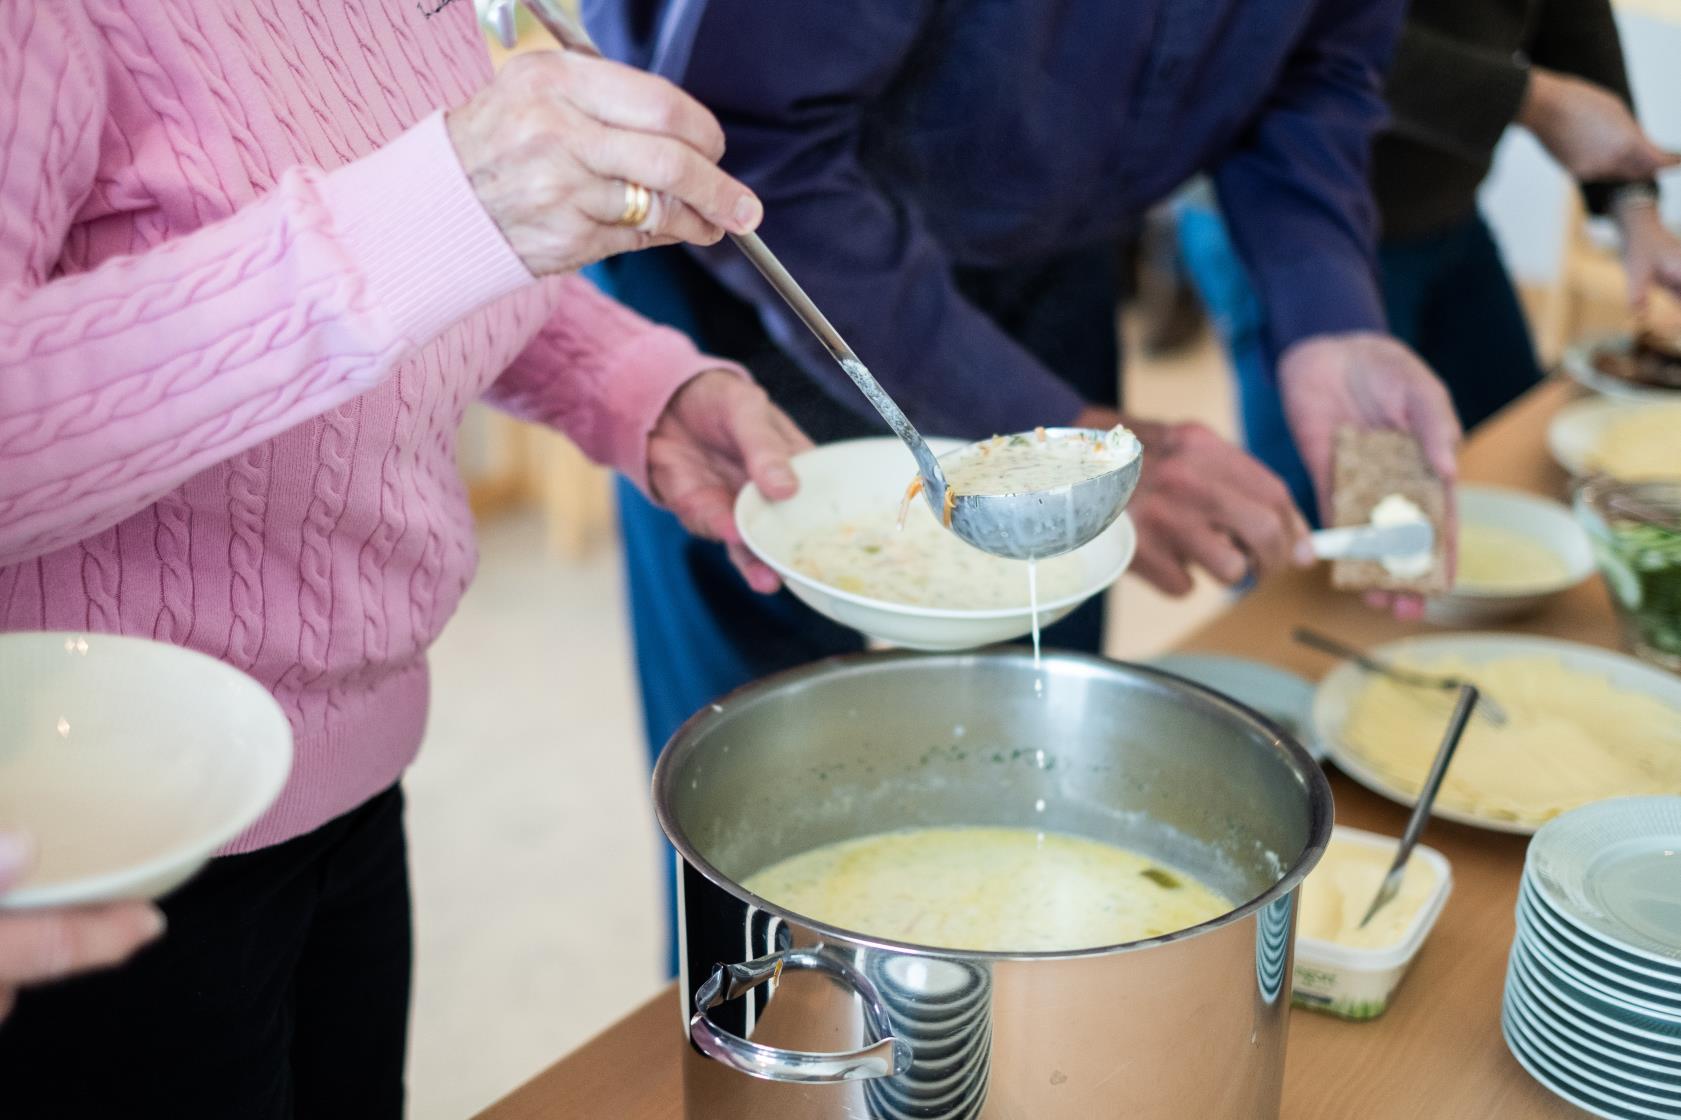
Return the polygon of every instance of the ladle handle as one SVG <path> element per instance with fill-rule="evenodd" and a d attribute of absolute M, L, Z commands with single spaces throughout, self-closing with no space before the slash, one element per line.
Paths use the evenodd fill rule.
<path fill-rule="evenodd" d="M 938 480 L 941 492 L 928 495 L 933 501 L 943 502 L 944 476 L 933 453 L 912 423 L 859 359 L 838 331 L 756 233 L 731 234 L 731 239 L 837 362 L 898 437 L 910 448 L 925 479 Z"/>
<path fill-rule="evenodd" d="M 730 234 L 733 242 L 822 344 L 915 457 L 930 505 L 938 511 L 945 501 L 945 479 L 937 460 L 919 432 L 851 349 L 840 334 L 756 233 Z M 565 48 L 599 56 L 599 50 L 585 28 L 556 0 L 483 0 L 480 14 L 495 28 L 507 47 L 513 47 L 513 5 L 520 1 Z"/>
<path fill-rule="evenodd" d="M 763 1079 L 788 1083 L 832 1083 L 894 1077 L 909 1071 L 914 1060 L 910 1045 L 891 1033 L 889 1018 L 878 991 L 860 971 L 818 949 L 787 949 L 744 963 L 720 964 L 696 992 L 689 1028 L 691 1042 L 706 1056 L 740 1072 Z M 707 1014 L 711 1009 L 743 995 L 762 984 L 777 980 L 785 970 L 810 970 L 828 975 L 859 1000 L 866 1028 L 877 1040 L 852 1051 L 814 1052 L 767 1046 L 752 1042 L 714 1023 Z"/>

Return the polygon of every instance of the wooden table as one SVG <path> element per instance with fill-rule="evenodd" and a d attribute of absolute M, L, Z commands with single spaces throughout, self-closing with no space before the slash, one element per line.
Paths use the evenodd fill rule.
<path fill-rule="evenodd" d="M 1306 1011 L 1292 1013 L 1283 1111 L 1288 1120 L 1411 1118 L 1574 1117 L 1586 1115 L 1543 1089 L 1509 1056 L 1499 1031 L 1499 1014 L 1506 955 L 1513 935 L 1513 909 L 1526 839 L 1434 821 L 1425 839 L 1451 860 L 1456 884 L 1451 899 L 1387 1014 L 1372 1022 L 1352 1023 Z M 485 1120 L 680 1120 L 682 1034 L 676 992 L 671 987 L 480 1115 Z M 1357 642 L 1382 642 L 1420 629 L 1372 614 L 1350 598 L 1329 593 L 1323 571 L 1274 578 L 1189 639 L 1184 648 L 1244 654 L 1318 678 L 1328 667 L 1326 659 L 1289 641 L 1290 627 L 1304 621 Z M 1463 477 L 1560 497 L 1567 481 L 1545 454 L 1543 436 L 1547 421 L 1570 394 L 1563 385 L 1541 387 L 1481 429 L 1463 455 Z M 1605 590 L 1596 578 L 1513 628 L 1614 647 L 1617 637 Z M 1406 812 L 1333 773 L 1337 821 L 1393 835 L 1401 833 Z"/>

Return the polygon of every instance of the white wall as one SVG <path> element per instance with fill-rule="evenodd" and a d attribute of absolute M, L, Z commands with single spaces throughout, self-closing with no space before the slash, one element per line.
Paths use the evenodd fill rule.
<path fill-rule="evenodd" d="M 1528 132 L 1511 128 L 1497 152 L 1494 169 L 1481 191 L 1483 208 L 1501 244 L 1509 266 L 1522 282 L 1546 282 L 1555 276 L 1564 237 L 1562 217 L 1567 201 L 1568 181 Z M 1681 151 L 1681 4 L 1673 0 L 1626 0 L 1618 4 L 1618 19 L 1635 99 L 1644 125 L 1658 143 Z M 1664 214 L 1673 227 L 1681 228 L 1681 171 L 1662 178 Z"/>

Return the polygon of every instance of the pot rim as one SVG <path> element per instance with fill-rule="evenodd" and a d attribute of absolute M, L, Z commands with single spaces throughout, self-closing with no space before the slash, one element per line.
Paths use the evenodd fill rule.
<path fill-rule="evenodd" d="M 1031 659 L 1031 651 L 1004 646 L 933 654 L 906 650 L 870 651 L 830 656 L 764 677 L 733 690 L 686 720 L 663 747 L 653 772 L 651 793 L 658 824 L 681 858 L 719 888 L 751 906 L 834 939 L 898 954 L 972 961 L 1019 961 L 1078 959 L 1139 950 L 1190 939 L 1236 923 L 1293 891 L 1320 860 L 1329 843 L 1334 817 L 1332 791 L 1323 770 L 1293 736 L 1265 716 L 1198 683 L 1151 666 L 1066 650 L 1044 650 L 1043 661 L 1077 665 L 1089 671 L 1120 669 L 1170 684 L 1203 706 L 1219 710 L 1268 735 L 1304 788 L 1310 816 L 1307 843 L 1279 879 L 1263 892 L 1213 919 L 1156 937 L 1076 950 L 1040 951 L 989 951 L 941 948 L 868 935 L 827 924 L 758 896 L 719 870 L 695 849 L 680 827 L 664 795 L 680 766 L 692 752 L 695 740 L 724 718 L 734 704 L 803 680 L 854 667 L 914 660 L 985 661 Z"/>

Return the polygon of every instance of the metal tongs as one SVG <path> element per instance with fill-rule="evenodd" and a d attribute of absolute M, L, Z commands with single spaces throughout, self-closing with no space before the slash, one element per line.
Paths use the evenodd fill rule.
<path fill-rule="evenodd" d="M 948 503 L 948 485 L 940 463 L 919 432 L 833 326 L 756 233 L 728 235 L 734 243 L 814 335 L 911 452 L 917 464 L 923 496 L 937 517 L 968 544 L 993 554 L 1015 559 L 1041 559 L 1059 555 L 1089 542 L 1116 520 L 1136 489 L 1142 466 L 1140 455 L 1096 477 L 1052 489 L 1013 494 L 957 494 Z M 511 50 L 517 40 L 516 13 L 521 5 L 566 49 L 600 56 L 589 34 L 558 0 L 476 0 L 481 21 Z"/>

